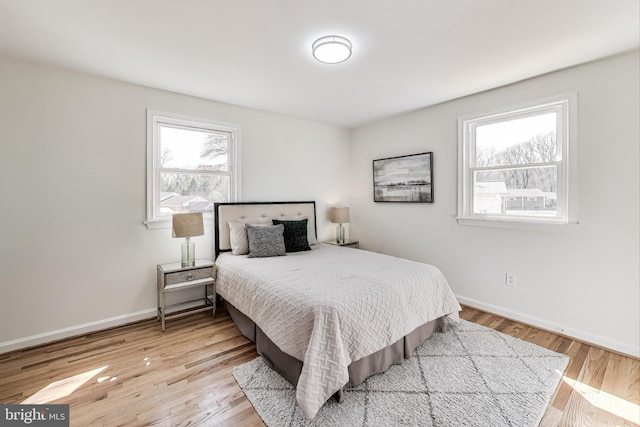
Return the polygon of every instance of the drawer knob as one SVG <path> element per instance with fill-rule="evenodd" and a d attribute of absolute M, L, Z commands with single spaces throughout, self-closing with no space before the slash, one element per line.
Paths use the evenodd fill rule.
<path fill-rule="evenodd" d="M 189 273 L 187 276 L 187 280 L 193 280 L 193 273 Z"/>

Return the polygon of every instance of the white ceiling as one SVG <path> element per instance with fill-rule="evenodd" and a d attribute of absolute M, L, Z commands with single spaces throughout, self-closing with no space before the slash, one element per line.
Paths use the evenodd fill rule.
<path fill-rule="evenodd" d="M 640 44 L 640 2 L 636 0 L 392 0 L 41 0 L 0 0 L 0 54 L 64 67 L 157 88 L 351 128 L 379 119 L 529 78 L 541 74 L 638 48 Z M 346 62 L 333 65 L 319 63 L 311 57 L 311 44 L 317 37 L 331 34 L 343 35 L 353 41 L 353 56 Z"/>

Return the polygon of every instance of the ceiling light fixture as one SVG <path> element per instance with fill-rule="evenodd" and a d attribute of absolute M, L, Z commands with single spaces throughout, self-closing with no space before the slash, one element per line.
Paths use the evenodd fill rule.
<path fill-rule="evenodd" d="M 312 51 L 314 58 L 321 62 L 331 64 L 339 63 L 345 61 L 351 56 L 352 50 L 352 45 L 350 41 L 344 37 L 333 35 L 325 36 L 318 39 L 312 44 Z"/>

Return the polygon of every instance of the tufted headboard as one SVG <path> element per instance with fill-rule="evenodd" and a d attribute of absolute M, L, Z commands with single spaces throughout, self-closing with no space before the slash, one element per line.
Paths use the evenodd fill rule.
<path fill-rule="evenodd" d="M 288 219 L 293 220 L 308 218 L 308 237 L 310 245 L 317 241 L 316 212 L 314 200 L 307 202 L 248 202 L 226 203 L 215 203 L 214 207 L 215 253 L 216 259 L 221 252 L 231 251 L 231 247 L 229 233 L 228 221 L 240 221 L 244 222 L 261 221 L 273 219 Z"/>

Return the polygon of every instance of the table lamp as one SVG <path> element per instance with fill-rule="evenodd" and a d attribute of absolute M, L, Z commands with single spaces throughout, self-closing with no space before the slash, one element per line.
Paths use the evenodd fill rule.
<path fill-rule="evenodd" d="M 187 213 L 183 214 L 174 214 L 172 218 L 172 237 L 177 238 L 183 237 L 186 238 L 184 243 L 182 243 L 182 252 L 181 263 L 183 267 L 195 266 L 195 244 L 191 242 L 190 237 L 199 236 L 204 234 L 202 213 Z"/>
<path fill-rule="evenodd" d="M 333 207 L 330 212 L 330 221 L 333 223 L 338 223 L 336 231 L 336 243 L 345 243 L 345 229 L 342 223 L 349 223 L 350 219 L 349 208 L 347 207 Z"/>

